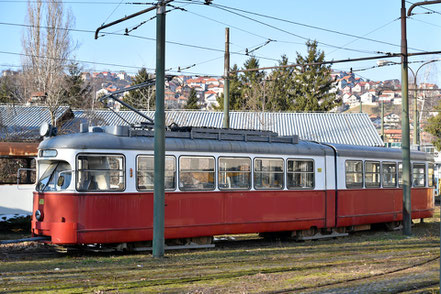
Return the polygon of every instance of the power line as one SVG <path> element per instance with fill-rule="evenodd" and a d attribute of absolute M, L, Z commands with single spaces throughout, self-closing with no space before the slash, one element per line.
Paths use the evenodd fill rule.
<path fill-rule="evenodd" d="M 110 63 L 95 62 L 91 61 L 81 60 L 71 59 L 67 58 L 67 59 L 52 57 L 43 56 L 27 54 L 23 53 L 12 52 L 4 51 L 0 51 L 0 53 L 4 54 L 31 57 L 44 59 L 57 60 L 61 60 L 71 62 L 76 62 L 88 64 L 104 65 L 111 66 L 116 66 L 125 68 L 140 69 L 144 67 L 135 66 L 125 65 Z M 153 71 L 156 69 L 150 68 L 145 68 L 152 71 Z"/>
<path fill-rule="evenodd" d="M 308 41 L 311 39 L 288 31 L 272 25 L 247 16 L 225 8 L 214 5 L 216 8 L 247 19 L 256 22 L 260 24 L 271 28 L 285 33 L 304 40 Z M 320 44 L 329 47 L 350 51 L 356 52 L 363 53 L 377 54 L 377 52 L 373 51 L 354 49 L 349 48 L 345 48 L 338 46 L 319 41 L 316 42 Z"/>
<path fill-rule="evenodd" d="M 424 21 L 411 17 L 409 17 L 411 20 L 427 24 L 433 26 L 440 28 L 441 28 L 441 26 L 439 25 L 434 24 L 429 22 Z"/>
<path fill-rule="evenodd" d="M 90 5 L 88 4 L 95 5 L 114 5 L 119 3 L 117 2 L 106 2 L 88 1 L 45 1 L 43 0 L 38 2 L 45 3 L 55 3 L 74 4 L 83 4 Z M 33 3 L 37 3 L 37 1 L 17 0 L 0 0 L 0 3 L 29 3 L 27 2 Z M 121 4 L 128 5 L 132 5 L 129 3 L 123 3 Z M 155 4 L 152 1 L 151 5 Z"/>
<path fill-rule="evenodd" d="M 139 70 L 140 69 L 145 68 L 150 71 L 155 71 L 155 69 L 146 67 L 144 66 L 134 66 L 109 63 L 96 62 L 84 60 L 68 59 L 57 58 L 42 56 L 13 52 L 4 51 L 0 51 L 0 54 L 5 54 L 23 56 L 55 60 L 65 60 L 65 61 L 81 63 L 86 64 L 102 65 L 109 66 L 114 66 L 118 67 L 135 69 Z M 196 72 L 182 71 L 178 72 L 180 73 L 184 73 L 197 75 L 202 76 L 220 76 L 220 75 L 205 73 Z M 179 71 L 174 71 L 172 69 L 168 70 L 165 71 L 169 72 L 177 72 Z M 17 67 L 21 67 L 17 65 L 11 66 L 13 65 L 8 65 L 6 66 Z M 65 66 L 68 67 L 68 65 Z"/>
<path fill-rule="evenodd" d="M 400 63 L 386 63 L 388 64 L 381 65 L 377 65 L 365 68 L 357 69 L 353 69 L 352 72 L 356 72 L 365 71 L 377 68 L 385 67 L 389 66 L 400 65 Z M 408 61 L 408 64 L 415 63 L 423 63 L 427 61 L 428 60 L 418 60 L 416 61 Z"/>
<path fill-rule="evenodd" d="M 253 15 L 254 15 L 275 20 L 292 24 L 309 28 L 323 31 L 341 35 L 349 37 L 351 37 L 364 40 L 378 43 L 392 46 L 396 47 L 400 47 L 400 45 L 395 44 L 388 42 L 365 37 L 342 32 L 325 28 L 307 24 L 296 22 L 290 20 L 284 19 L 277 17 L 244 10 L 217 4 L 213 5 L 232 9 L 236 10 Z M 425 50 L 417 49 L 413 50 L 423 51 Z"/>
<path fill-rule="evenodd" d="M 364 37 L 373 33 L 391 24 L 396 21 L 402 19 L 399 17 L 395 19 L 373 30 L 363 35 L 363 37 Z M 347 47 L 346 46 L 355 42 L 361 38 L 357 38 L 343 45 L 343 47 Z M 329 55 L 339 50 L 340 49 L 336 49 L 327 54 Z"/>
<path fill-rule="evenodd" d="M 103 23 L 104 24 L 113 14 L 118 8 L 124 0 L 121 0 L 118 4 L 113 10 Z"/>
<path fill-rule="evenodd" d="M 76 32 L 87 33 L 95 33 L 95 31 L 82 29 L 63 28 L 59 28 L 42 26 L 36 26 L 23 24 L 19 24 L 0 22 L 0 25 L 4 25 L 24 27 L 28 27 L 35 28 L 37 27 L 47 29 L 51 29 L 64 30 Z M 204 50 L 216 52 L 220 52 L 224 53 L 224 49 L 220 49 L 203 46 L 188 44 L 183 43 L 174 41 L 166 41 L 166 43 L 180 46 Z M 153 41 L 157 40 L 154 38 L 147 37 L 136 35 L 111 32 L 104 32 L 102 33 L 108 35 L 125 36 L 144 40 Z M 278 61 L 278 59 L 261 56 L 256 56 L 257 58 L 265 60 L 274 61 Z M 232 52 L 232 54 L 246 56 L 246 54 L 242 53 Z"/>
<path fill-rule="evenodd" d="M 343 63 L 363 61 L 379 59 L 385 58 L 383 59 L 399 57 L 403 54 L 399 53 L 391 53 L 386 55 L 378 56 L 374 56 L 357 58 L 351 59 L 335 60 L 319 62 L 315 62 L 302 64 L 292 64 L 275 66 L 247 69 L 233 71 L 229 73 L 249 72 L 263 70 L 276 69 L 294 67 L 300 67 L 320 65 L 327 65 L 325 64 L 332 65 L 338 63 Z M 408 53 L 407 56 L 415 56 L 435 54 L 441 54 L 441 51 L 432 51 L 430 52 Z"/>
<path fill-rule="evenodd" d="M 290 32 L 249 17 L 236 12 L 237 11 L 265 18 L 267 18 L 284 22 L 309 28 L 333 33 L 356 38 L 388 45 L 396 47 L 400 47 L 400 45 L 395 44 L 379 40 L 368 38 L 361 36 L 340 32 L 338 31 L 320 27 L 297 22 L 255 12 L 248 11 L 233 7 L 217 4 L 212 4 L 211 6 L 248 19 L 257 22 L 261 24 L 286 33 L 305 40 L 311 39 Z M 318 41 L 318 43 L 329 47 L 350 51 L 366 53 L 378 54 L 378 52 L 355 49 L 351 48 L 347 48 L 326 43 Z M 183 1 L 189 1 L 195 4 L 203 5 L 203 3 L 192 0 L 180 0 Z M 415 48 L 408 47 L 411 49 L 424 52 L 424 50 Z"/>

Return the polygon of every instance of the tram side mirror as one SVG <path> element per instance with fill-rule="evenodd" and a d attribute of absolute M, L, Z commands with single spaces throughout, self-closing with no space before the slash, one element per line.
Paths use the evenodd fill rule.
<path fill-rule="evenodd" d="M 62 187 L 64 183 L 64 180 L 65 182 L 64 176 L 59 176 L 57 183 L 57 186 Z"/>

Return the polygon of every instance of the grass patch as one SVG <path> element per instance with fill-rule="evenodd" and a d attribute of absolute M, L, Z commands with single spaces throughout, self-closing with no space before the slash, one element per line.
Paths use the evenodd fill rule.
<path fill-rule="evenodd" d="M 404 237 L 401 232 L 387 232 L 381 231 L 359 232 L 342 239 L 299 242 L 278 241 L 274 242 L 261 240 L 255 235 L 243 235 L 235 237 L 238 242 L 219 242 L 216 248 L 212 249 L 167 252 L 164 259 L 153 259 L 150 253 L 116 254 L 92 254 L 88 253 L 72 255 L 58 254 L 45 247 L 37 247 L 26 250 L 16 246 L 0 246 L 0 292 L 46 292 L 69 293 L 97 292 L 192 293 L 222 292 L 229 293 L 244 292 L 248 293 L 305 289 L 301 292 L 313 292 L 338 289 L 365 287 L 370 284 L 378 286 L 382 293 L 402 291 L 418 282 L 419 288 L 437 291 L 436 281 L 439 277 L 439 219 L 434 218 L 423 223 L 417 222 L 412 229 L 413 234 L 411 238 Z M 407 280 L 402 277 L 411 274 L 414 279 Z M 395 269 L 396 273 L 390 274 Z"/>

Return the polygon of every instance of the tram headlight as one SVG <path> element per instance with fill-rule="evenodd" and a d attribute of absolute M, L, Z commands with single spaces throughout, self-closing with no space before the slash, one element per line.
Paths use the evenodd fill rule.
<path fill-rule="evenodd" d="M 51 125 L 46 122 L 45 122 L 41 125 L 40 130 L 40 136 L 45 137 L 47 137 L 56 136 L 57 132 L 57 128 Z"/>
<path fill-rule="evenodd" d="M 36 220 L 41 221 L 42 221 L 44 217 L 43 213 L 39 210 L 36 210 L 35 212 L 35 216 Z"/>

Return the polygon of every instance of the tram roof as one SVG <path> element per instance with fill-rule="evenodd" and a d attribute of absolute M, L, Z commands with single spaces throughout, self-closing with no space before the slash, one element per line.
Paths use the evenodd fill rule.
<path fill-rule="evenodd" d="M 309 141 L 298 141 L 296 137 L 279 137 L 270 132 L 260 132 L 241 130 L 232 131 L 238 135 L 248 133 L 244 138 L 233 137 L 228 129 L 223 140 L 221 135 L 217 138 L 208 136 L 216 133 L 209 129 L 204 133 L 203 129 L 198 129 L 199 133 L 194 135 L 190 132 L 166 132 L 165 149 L 170 152 L 200 152 L 229 154 L 234 153 L 255 154 L 290 155 L 315 156 L 332 155 L 336 151 L 338 156 L 371 159 L 402 160 L 401 150 L 392 148 L 335 144 L 325 144 Z M 152 152 L 154 148 L 154 139 L 152 130 L 145 133 L 133 131 L 131 135 L 115 135 L 113 128 L 105 129 L 92 127 L 88 132 L 53 137 L 45 140 L 40 144 L 39 149 L 65 148 L 89 151 L 94 150 L 112 150 L 109 152 L 133 150 L 141 152 Z M 429 161 L 433 159 L 431 155 L 420 151 L 411 151 L 411 160 Z M 256 137 L 252 138 L 253 132 Z"/>
<path fill-rule="evenodd" d="M 248 129 L 272 131 L 277 133 L 281 136 L 289 136 L 298 135 L 300 139 L 321 142 L 340 144 L 347 144 L 363 146 L 383 146 L 383 142 L 367 114 L 361 113 L 287 113 L 265 112 L 230 112 L 230 127 L 236 129 Z M 39 139 L 39 128 L 43 122 L 51 123 L 51 117 L 48 108 L 43 106 L 35 106 L 13 105 L 0 105 L 0 119 L 2 127 L 0 139 L 11 141 L 34 141 Z M 126 125 L 140 122 L 144 119 L 131 111 L 120 111 L 116 114 L 109 110 L 72 110 L 66 106 L 60 106 L 55 113 L 56 124 L 61 126 L 58 133 L 73 133 L 78 132 L 81 123 L 87 122 L 91 125 Z M 221 128 L 223 123 L 223 112 L 194 111 L 168 110 L 166 114 L 166 125 L 175 123 L 181 126 L 208 127 Z M 154 111 L 141 111 L 148 116 L 154 118 Z"/>
<path fill-rule="evenodd" d="M 248 141 L 242 140 L 222 140 L 197 138 L 193 139 L 180 137 L 172 137 L 166 136 L 165 145 L 166 151 L 189 152 L 230 153 L 276 154 L 281 155 L 313 155 L 322 156 L 326 154 L 332 154 L 332 149 L 323 145 L 316 143 L 304 141 L 300 141 L 296 143 L 291 143 L 287 140 L 285 143 L 279 142 Z M 150 152 L 154 150 L 154 136 L 117 136 L 103 132 L 88 132 L 86 133 L 79 133 L 62 136 L 52 137 L 41 142 L 39 147 L 40 149 L 65 148 L 83 150 L 112 150 L 113 153 L 116 150 L 133 150 Z"/>
<path fill-rule="evenodd" d="M 338 144 L 346 144 L 362 146 L 385 146 L 367 113 L 297 113 L 263 112 L 230 112 L 230 127 L 234 129 L 248 129 L 272 131 L 277 133 L 281 136 L 289 136 L 298 135 L 300 139 L 305 140 Z M 105 110 L 97 110 L 93 112 L 82 110 L 73 110 L 75 119 L 66 124 L 66 128 L 76 132 L 81 122 L 98 125 L 126 125 L 140 122 L 141 117 L 131 111 L 119 111 L 118 115 L 111 111 Z M 166 110 L 166 125 L 174 123 L 182 126 L 223 128 L 223 112 Z M 154 119 L 154 111 L 141 111 L 146 115 Z"/>

